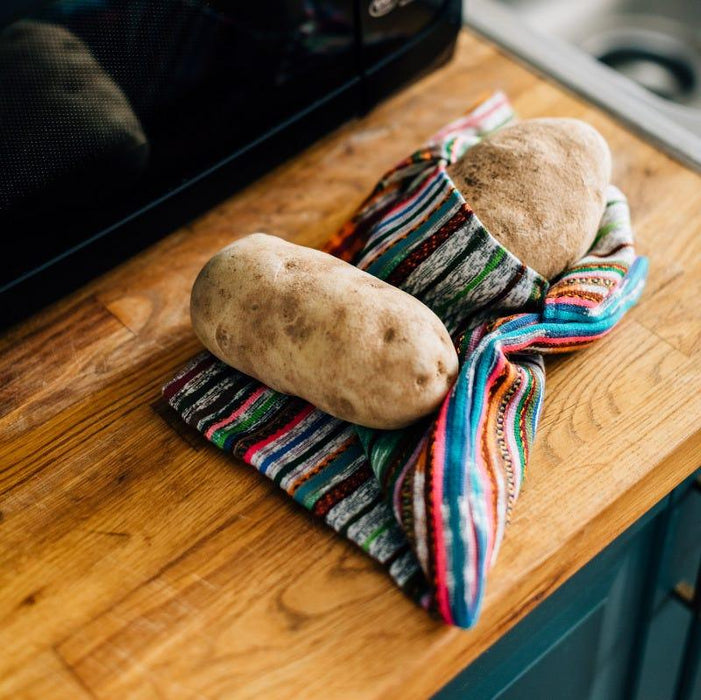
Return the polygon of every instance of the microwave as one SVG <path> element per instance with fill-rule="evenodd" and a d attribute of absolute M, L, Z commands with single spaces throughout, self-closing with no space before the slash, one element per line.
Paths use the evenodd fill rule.
<path fill-rule="evenodd" d="M 81 285 L 208 208 L 348 119 L 365 111 L 401 85 L 443 63 L 451 56 L 461 20 L 461 0 L 52 0 L 4 0 L 0 5 L 0 229 L 5 250 L 0 267 L 0 326 L 7 326 Z"/>

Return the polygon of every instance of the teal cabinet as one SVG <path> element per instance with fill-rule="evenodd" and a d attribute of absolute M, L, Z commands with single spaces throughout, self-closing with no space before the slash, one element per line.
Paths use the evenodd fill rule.
<path fill-rule="evenodd" d="M 570 700 L 663 700 L 675 698 L 701 700 L 701 674 L 697 668 L 701 645 L 697 643 L 699 614 L 692 609 L 694 604 L 674 592 L 680 581 L 682 593 L 692 591 L 701 565 L 701 494 L 696 477 L 689 479 L 629 529 L 435 695 L 436 700 L 476 700 L 497 698 L 501 700 L 565 699 Z M 701 602 L 696 594 L 696 608 Z"/>
<path fill-rule="evenodd" d="M 680 488 L 673 494 L 662 565 L 657 580 L 653 606 L 649 618 L 635 700 L 656 700 L 676 697 L 701 699 L 701 674 L 698 670 L 701 658 L 701 584 L 698 579 L 701 573 L 701 476 L 697 476 L 692 488 Z"/>

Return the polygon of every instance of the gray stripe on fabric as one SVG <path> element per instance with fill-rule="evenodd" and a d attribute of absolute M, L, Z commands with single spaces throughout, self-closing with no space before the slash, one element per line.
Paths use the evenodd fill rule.
<path fill-rule="evenodd" d="M 390 518 L 394 517 L 389 508 L 384 502 L 380 502 L 372 510 L 350 526 L 347 531 L 348 538 L 362 546 L 367 539 L 382 525 Z"/>
<path fill-rule="evenodd" d="M 346 429 L 339 433 L 334 439 L 314 450 L 307 459 L 295 467 L 293 471 L 286 475 L 281 479 L 280 486 L 286 490 L 296 481 L 311 468 L 315 468 L 325 457 L 341 447 L 343 443 L 351 438 L 355 435 L 353 428 L 349 425 Z M 272 465 L 265 474 L 272 479 L 292 460 L 306 451 L 310 451 L 310 444 L 306 443 L 300 450 L 296 450 L 294 456 L 285 457 Z M 315 435 L 314 440 L 315 447 L 319 445 L 319 437 Z M 329 424 L 330 429 L 329 432 L 332 432 L 333 425 Z"/>
<path fill-rule="evenodd" d="M 326 517 L 326 522 L 335 529 L 339 530 L 363 508 L 375 500 L 381 499 L 381 492 L 378 484 L 373 478 L 365 482 L 355 491 L 346 497 L 330 509 Z"/>
<path fill-rule="evenodd" d="M 480 235 L 481 226 L 475 218 L 471 217 L 466 225 L 456 231 L 445 241 L 412 272 L 402 284 L 402 289 L 427 303 L 441 299 L 440 293 L 434 289 L 428 292 L 423 291 L 443 274 L 444 270 L 454 263 L 456 259 L 460 257 L 475 235 Z M 480 256 L 488 259 L 489 253 L 482 248 L 486 247 L 480 244 L 475 252 L 476 256 L 474 265 Z M 453 272 L 449 277 L 455 277 Z"/>
<path fill-rule="evenodd" d="M 406 536 L 394 518 L 388 505 L 387 509 L 388 517 L 392 517 L 392 522 L 388 524 L 388 528 L 374 539 L 367 550 L 370 555 L 377 559 L 380 563 L 384 564 L 396 553 L 398 549 L 407 545 L 407 540 Z"/>
<path fill-rule="evenodd" d="M 189 407 L 182 412 L 182 416 L 187 421 L 196 413 L 204 410 L 228 392 L 230 388 L 236 384 L 237 378 L 230 374 L 217 383 L 213 384 L 202 396 Z M 198 391 L 203 385 L 212 380 L 208 377 L 207 382 L 203 381 L 193 385 L 192 389 L 187 395 Z M 241 391 L 231 397 L 231 401 L 236 400 Z M 212 418 L 213 414 L 204 417 L 208 420 Z"/>
<path fill-rule="evenodd" d="M 390 565 L 389 572 L 393 579 L 402 587 L 416 572 L 421 570 L 413 551 L 409 550 Z"/>

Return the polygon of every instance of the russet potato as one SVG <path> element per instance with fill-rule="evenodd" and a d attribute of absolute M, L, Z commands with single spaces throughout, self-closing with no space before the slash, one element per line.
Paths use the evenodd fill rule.
<path fill-rule="evenodd" d="M 207 348 L 218 358 L 276 390 L 304 398 L 322 410 L 345 420 L 371 428 L 398 429 L 437 409 L 458 375 L 458 360 L 451 338 L 439 318 L 416 298 L 324 252 L 292 244 L 274 236 L 257 233 L 240 239 L 217 253 L 200 272 L 191 294 L 191 315 L 194 331 Z"/>
<path fill-rule="evenodd" d="M 548 279 L 552 279 L 571 266 L 585 254 L 593 242 L 606 204 L 606 192 L 611 176 L 611 155 L 606 141 L 591 125 L 576 119 L 566 118 L 543 118 L 529 120 L 498 130 L 468 150 L 462 158 L 449 166 L 447 170 L 458 189 L 492 236 L 524 263 Z"/>

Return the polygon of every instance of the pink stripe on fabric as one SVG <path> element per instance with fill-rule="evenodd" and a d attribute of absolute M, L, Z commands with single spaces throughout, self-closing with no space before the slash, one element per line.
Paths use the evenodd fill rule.
<path fill-rule="evenodd" d="M 397 212 L 404 210 L 410 207 L 417 198 L 421 196 L 426 190 L 436 179 L 437 174 L 440 170 L 436 168 L 435 172 L 428 176 L 423 184 L 408 198 L 400 200 L 396 205 L 389 209 L 385 216 L 388 219 L 396 215 Z"/>
<path fill-rule="evenodd" d="M 505 94 L 500 94 L 499 98 L 495 104 L 485 111 L 479 112 L 479 107 L 474 111 L 478 111 L 478 113 L 457 120 L 438 132 L 431 140 L 435 142 L 449 134 L 455 131 L 463 130 L 469 127 L 477 125 L 506 104 L 507 100 Z"/>
<path fill-rule="evenodd" d="M 512 460 L 512 467 L 514 478 L 514 486 L 516 496 L 520 492 L 521 482 L 521 460 L 518 458 L 519 452 L 518 446 L 515 440 L 515 433 L 521 433 L 521 420 L 517 409 L 519 404 L 526 393 L 528 382 L 528 376 L 525 370 L 521 366 L 516 366 L 516 370 L 520 380 L 520 385 L 518 391 L 513 395 L 505 412 L 504 421 L 505 425 L 511 426 L 511 429 L 505 431 L 506 440 Z M 524 443 L 524 456 L 526 448 Z"/>
<path fill-rule="evenodd" d="M 211 439 L 212 435 L 220 428 L 228 424 L 244 412 L 254 402 L 264 393 L 269 390 L 267 386 L 261 386 L 240 406 L 227 417 L 221 420 L 209 428 L 205 433 L 206 438 Z"/>
<path fill-rule="evenodd" d="M 556 297 L 551 297 L 546 300 L 546 305 L 561 304 L 579 306 L 589 308 L 593 308 L 600 305 L 601 301 L 594 301 L 577 297 L 554 296 Z"/>
<path fill-rule="evenodd" d="M 313 406 L 309 404 L 297 415 L 288 423 L 265 439 L 251 446 L 243 455 L 244 460 L 251 463 L 256 453 L 283 435 L 291 430 L 309 415 L 314 410 Z"/>
<path fill-rule="evenodd" d="M 497 361 L 492 371 L 488 377 L 483 395 L 488 396 L 492 386 L 494 383 L 496 378 L 501 372 L 505 364 L 505 357 L 502 351 L 498 356 Z M 516 349 L 520 349 L 524 344 L 516 344 L 514 345 L 509 345 L 509 350 Z M 488 401 L 483 404 L 486 408 L 488 405 Z M 483 408 L 482 415 L 486 412 Z"/>
<path fill-rule="evenodd" d="M 551 338 L 546 336 L 536 341 L 539 345 L 552 346 L 567 345 L 576 342 L 589 342 L 598 338 L 602 337 L 608 333 L 611 329 L 610 328 L 596 335 L 578 336 L 568 336 L 564 338 Z"/>
<path fill-rule="evenodd" d="M 450 610 L 449 597 L 447 586 L 447 567 L 445 551 L 445 537 L 443 529 L 442 512 L 443 490 L 443 475 L 445 464 L 445 437 L 447 418 L 447 412 L 450 398 L 450 394 L 442 404 L 436 423 L 436 439 L 434 445 L 433 476 L 433 514 L 435 538 L 436 586 L 436 600 L 440 614 L 449 624 L 454 624 L 454 619 Z M 427 472 L 431 465 L 427 463 Z"/>
<path fill-rule="evenodd" d="M 491 561 L 494 545 L 495 533 L 497 526 L 496 514 L 492 506 L 493 494 L 490 474 L 482 457 L 481 449 L 476 449 L 475 462 L 481 476 L 486 514 L 491 525 L 487 533 L 487 549 L 485 555 L 485 561 Z M 490 396 L 493 387 L 506 364 L 505 356 L 501 353 L 495 367 L 487 381 L 484 392 L 484 396 Z M 479 417 L 477 432 L 478 439 L 476 448 L 482 443 L 480 437 L 484 431 L 484 424 L 490 409 L 490 403 L 486 400 L 483 405 L 483 409 Z M 475 572 L 478 565 L 477 554 L 475 550 L 472 557 Z"/>
<path fill-rule="evenodd" d="M 401 234 L 401 231 L 394 234 L 380 244 L 373 247 L 372 237 L 368 244 L 369 247 L 366 255 L 363 256 L 357 264 L 362 270 L 371 264 L 387 250 L 395 244 L 397 235 Z M 386 217 L 389 218 L 393 216 L 404 216 L 407 209 L 411 208 L 414 201 L 428 188 L 435 182 L 437 178 L 438 170 L 435 171 L 409 199 L 403 200 L 387 212 Z"/>

